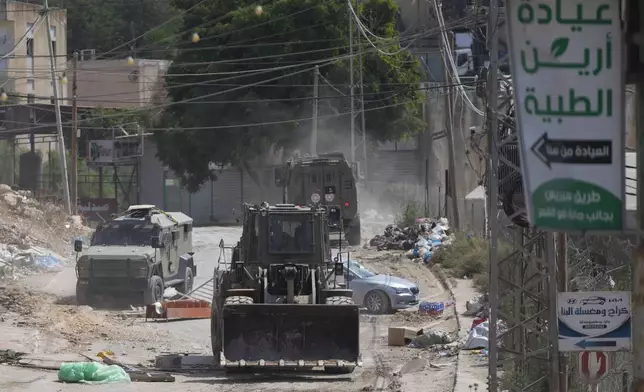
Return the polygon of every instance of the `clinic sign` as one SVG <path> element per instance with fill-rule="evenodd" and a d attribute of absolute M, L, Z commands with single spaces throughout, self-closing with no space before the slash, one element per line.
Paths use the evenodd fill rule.
<path fill-rule="evenodd" d="M 629 351 L 631 347 L 631 302 L 630 292 L 615 292 L 564 292 L 558 293 L 557 309 L 558 313 L 559 351 L 563 352 L 580 351 Z"/>
<path fill-rule="evenodd" d="M 622 38 L 619 0 L 556 0 L 522 1 L 507 1 L 508 9 L 507 19 L 513 75 L 523 178 L 530 222 L 537 227 L 562 231 L 604 231 L 621 230 L 623 226 L 625 180 L 624 169 L 624 86 L 622 70 Z"/>

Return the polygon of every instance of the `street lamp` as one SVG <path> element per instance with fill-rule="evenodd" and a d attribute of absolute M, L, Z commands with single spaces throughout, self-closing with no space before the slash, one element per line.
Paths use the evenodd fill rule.
<path fill-rule="evenodd" d="M 5 91 L 4 89 L 0 89 L 0 101 L 2 102 L 6 102 L 8 100 L 8 96 Z"/>
<path fill-rule="evenodd" d="M 200 37 L 198 33 L 194 32 L 192 35 L 191 39 L 193 43 L 198 43 L 200 41 Z"/>

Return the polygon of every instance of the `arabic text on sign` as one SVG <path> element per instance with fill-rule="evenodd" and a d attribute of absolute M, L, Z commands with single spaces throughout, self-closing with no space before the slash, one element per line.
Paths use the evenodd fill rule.
<path fill-rule="evenodd" d="M 576 205 L 583 205 L 596 204 L 601 202 L 601 195 L 597 192 L 593 191 L 585 193 L 578 191 L 573 192 L 567 191 L 548 190 L 545 194 L 546 201 L 550 202 L 563 203 L 568 203 L 572 202 Z"/>
<path fill-rule="evenodd" d="M 584 6 L 581 2 L 577 4 L 575 19 L 568 15 L 563 15 L 562 4 L 563 0 L 556 0 L 554 10 L 549 6 L 545 4 L 537 4 L 536 10 L 530 3 L 524 2 L 518 7 L 518 20 L 523 24 L 531 24 L 536 22 L 541 25 L 548 25 L 553 19 L 559 24 L 573 26 L 572 31 L 581 31 L 581 25 L 611 25 L 613 20 L 607 19 L 603 19 L 604 12 L 610 11 L 611 4 L 604 4 L 600 5 L 594 10 L 585 10 Z"/>
<path fill-rule="evenodd" d="M 586 213 L 569 208 L 565 209 L 558 209 L 555 207 L 547 207 L 543 208 L 539 208 L 537 212 L 538 218 L 551 218 L 560 221 L 597 222 L 595 221 L 610 222 L 614 222 L 614 214 L 606 212 L 599 209 L 592 213 Z"/>
<path fill-rule="evenodd" d="M 575 308 L 571 307 L 560 307 L 560 314 L 564 316 L 585 316 L 618 317 L 624 315 L 629 314 L 628 308 L 624 307 L 620 308 L 616 306 L 616 307 L 608 309 L 600 308 L 589 308 L 579 307 Z"/>
<path fill-rule="evenodd" d="M 545 122 L 552 117 L 561 117 L 576 116 L 595 117 L 604 115 L 611 117 L 613 113 L 612 107 L 613 95 L 612 88 L 605 91 L 602 88 L 597 90 L 596 108 L 592 109 L 591 98 L 583 96 L 577 96 L 574 88 L 569 89 L 566 106 L 566 98 L 562 95 L 553 98 L 549 95 L 545 97 L 545 105 L 541 105 L 539 100 L 535 94 L 536 91 L 534 87 L 528 87 L 526 90 L 527 95 L 524 100 L 524 107 L 527 114 L 539 116 L 543 116 Z M 606 110 L 604 110 L 604 96 L 606 103 Z M 553 107 L 554 102 L 556 102 L 557 108 Z"/>

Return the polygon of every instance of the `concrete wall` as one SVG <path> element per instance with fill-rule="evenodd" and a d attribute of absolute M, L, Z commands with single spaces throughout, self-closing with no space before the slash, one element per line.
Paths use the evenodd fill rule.
<path fill-rule="evenodd" d="M 168 68 L 169 62 L 164 60 L 136 60 L 131 65 L 124 59 L 117 60 L 99 60 L 79 61 L 77 71 L 77 98 L 79 106 L 121 108 L 141 107 L 152 104 L 163 92 L 163 76 Z M 72 86 L 70 82 L 68 88 L 70 97 Z"/>

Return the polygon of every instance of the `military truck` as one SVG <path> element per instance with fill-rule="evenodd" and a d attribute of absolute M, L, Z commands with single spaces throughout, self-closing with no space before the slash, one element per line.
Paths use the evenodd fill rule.
<path fill-rule="evenodd" d="M 99 225 L 92 236 L 89 248 L 84 250 L 82 240 L 76 240 L 74 246 L 77 253 L 76 272 L 77 277 L 76 294 L 77 302 L 81 305 L 93 303 L 99 295 L 110 294 L 125 295 L 129 297 L 139 297 L 132 304 L 151 304 L 162 300 L 165 288 L 172 286 L 182 293 L 188 293 L 192 290 L 197 270 L 193 259 L 192 238 L 193 219 L 180 212 L 165 212 L 152 205 L 134 205 L 118 216 Z"/>
<path fill-rule="evenodd" d="M 291 159 L 286 164 L 276 175 L 276 182 L 285 189 L 285 198 L 284 202 L 299 205 L 319 204 L 328 206 L 329 215 L 328 219 L 331 232 L 341 232 L 346 240 L 351 245 L 359 245 L 361 241 L 361 228 L 357 197 L 356 180 L 358 176 L 358 170 L 356 165 L 350 165 L 342 153 L 337 152 Z"/>
<path fill-rule="evenodd" d="M 301 207 L 290 204 L 269 205 L 265 203 L 258 206 L 245 205 L 242 237 L 233 249 L 231 262 L 228 269 L 215 269 L 211 324 L 211 334 L 213 353 L 220 366 L 226 369 L 250 368 L 302 370 L 322 369 L 329 373 L 349 373 L 362 364 L 359 349 L 359 307 L 353 303 L 351 290 L 332 288 L 331 279 L 336 274 L 342 274 L 343 264 L 332 262 L 326 208 L 322 206 Z M 219 247 L 225 248 L 222 240 Z"/>

